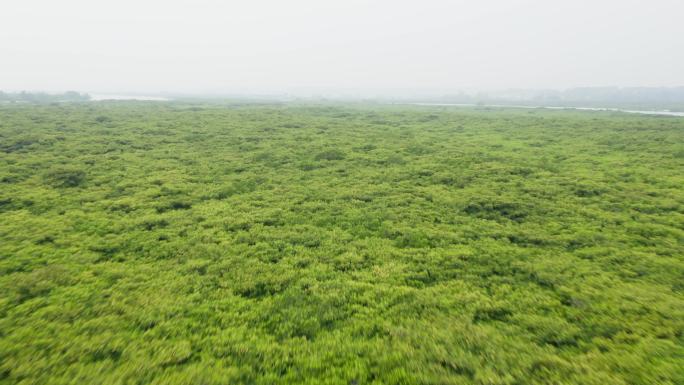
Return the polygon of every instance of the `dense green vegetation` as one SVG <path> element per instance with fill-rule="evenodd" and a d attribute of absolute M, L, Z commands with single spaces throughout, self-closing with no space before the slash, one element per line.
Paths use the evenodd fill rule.
<path fill-rule="evenodd" d="M 235 105 L 129 102 L 0 107 L 0 384 L 545 384 L 683 384 L 684 377 L 684 119 L 607 113 L 348 105 Z"/>

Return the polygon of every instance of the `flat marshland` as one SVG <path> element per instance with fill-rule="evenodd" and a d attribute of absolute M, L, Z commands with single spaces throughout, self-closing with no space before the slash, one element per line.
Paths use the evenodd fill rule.
<path fill-rule="evenodd" d="M 273 105 L 161 102 L 93 102 L 68 104 L 0 106 L 0 384 L 262 384 L 285 383 L 338 384 L 682 384 L 684 376 L 684 118 L 629 115 L 624 113 L 370 105 Z"/>

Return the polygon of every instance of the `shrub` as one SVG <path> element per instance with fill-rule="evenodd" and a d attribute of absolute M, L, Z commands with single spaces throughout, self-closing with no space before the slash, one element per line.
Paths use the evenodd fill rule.
<path fill-rule="evenodd" d="M 345 159 L 345 155 L 342 151 L 334 149 L 330 150 L 327 150 L 320 153 L 316 155 L 315 159 L 318 160 L 329 160 L 327 161 L 341 160 Z"/>
<path fill-rule="evenodd" d="M 45 177 L 46 182 L 53 187 L 62 188 L 68 188 L 81 186 L 85 182 L 86 174 L 84 170 L 69 168 L 60 168 L 58 169 L 54 169 L 47 173 Z"/>

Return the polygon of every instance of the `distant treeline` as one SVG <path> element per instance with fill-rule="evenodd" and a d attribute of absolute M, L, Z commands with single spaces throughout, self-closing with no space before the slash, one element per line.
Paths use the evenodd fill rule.
<path fill-rule="evenodd" d="M 57 94 L 51 94 L 39 92 L 28 92 L 24 91 L 11 93 L 0 91 L 0 102 L 14 102 L 37 103 L 66 102 L 78 102 L 91 100 L 88 94 L 82 94 L 75 91 L 69 91 Z"/>
<path fill-rule="evenodd" d="M 659 108 L 680 110 L 684 109 L 684 87 L 630 87 L 626 88 L 614 87 L 583 87 L 563 90 L 542 90 L 514 89 L 501 91 L 470 93 L 463 92 L 458 94 L 442 96 L 439 101 L 458 103 L 517 104 L 530 104 L 548 106 L 629 107 Z"/>

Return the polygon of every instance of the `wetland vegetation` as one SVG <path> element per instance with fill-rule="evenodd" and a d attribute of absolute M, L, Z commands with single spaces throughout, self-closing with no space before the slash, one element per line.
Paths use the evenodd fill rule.
<path fill-rule="evenodd" d="M 286 383 L 337 384 L 682 384 L 684 378 L 684 118 L 593 112 L 341 104 L 266 104 L 151 102 L 96 102 L 78 104 L 0 105 L 0 384 L 263 384 Z"/>

